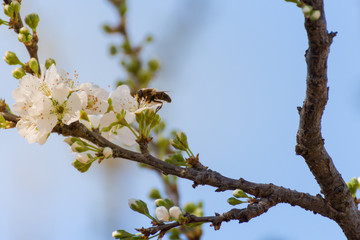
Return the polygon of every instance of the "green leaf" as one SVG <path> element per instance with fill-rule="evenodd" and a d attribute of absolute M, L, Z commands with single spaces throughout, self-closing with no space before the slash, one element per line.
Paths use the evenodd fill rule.
<path fill-rule="evenodd" d="M 83 163 L 77 160 L 75 160 L 72 164 L 77 170 L 83 173 L 87 171 L 88 171 L 88 170 L 90 167 L 92 163 L 92 161 L 91 161 L 88 163 Z"/>
<path fill-rule="evenodd" d="M 174 165 L 179 166 L 185 166 L 187 165 L 186 161 L 183 156 L 180 152 L 178 152 L 170 156 L 166 159 L 164 160 L 167 162 Z"/>
<path fill-rule="evenodd" d="M 247 203 L 245 201 L 241 201 L 233 197 L 229 198 L 227 201 L 230 205 L 234 206 L 242 203 Z"/>

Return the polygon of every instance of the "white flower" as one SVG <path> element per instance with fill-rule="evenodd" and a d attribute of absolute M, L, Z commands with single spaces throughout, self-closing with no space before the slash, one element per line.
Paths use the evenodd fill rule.
<path fill-rule="evenodd" d="M 166 222 L 170 220 L 170 216 L 168 211 L 166 207 L 162 206 L 160 206 L 156 208 L 155 213 L 156 217 L 161 221 L 162 221 Z"/>
<path fill-rule="evenodd" d="M 175 219 L 179 219 L 180 215 L 182 215 L 182 213 L 181 209 L 177 206 L 174 206 L 169 209 L 170 216 L 174 218 Z"/>
<path fill-rule="evenodd" d="M 36 120 L 29 116 L 20 119 L 17 124 L 16 127 L 20 135 L 27 139 L 28 142 L 31 143 L 37 142 L 37 143 L 41 144 L 41 145 L 45 143 L 48 137 L 49 133 L 50 132 L 39 131 L 39 129 L 36 123 Z"/>
<path fill-rule="evenodd" d="M 79 89 L 83 91 L 87 94 L 87 102 L 86 106 L 85 111 L 88 114 L 102 114 L 106 113 L 107 110 L 109 105 L 108 103 L 109 93 L 104 89 L 90 83 L 86 83 L 80 85 Z"/>
<path fill-rule="evenodd" d="M 107 147 L 106 146 L 103 150 L 103 154 L 105 158 L 108 158 L 112 156 L 113 152 L 111 148 Z"/>
<path fill-rule="evenodd" d="M 21 122 L 23 126 L 18 127 L 19 133 L 25 137 L 30 142 L 38 142 L 42 144 L 45 142 L 48 135 L 60 120 L 63 124 L 70 124 L 80 119 L 80 111 L 86 107 L 87 100 L 87 96 L 86 92 L 77 90 L 74 81 L 66 76 L 60 76 L 57 72 L 55 65 L 53 65 L 46 71 L 46 73 L 42 65 L 42 74 L 40 78 L 30 75 L 25 75 L 21 80 L 20 78 L 18 88 L 13 91 L 13 98 L 16 99 L 12 109 L 22 117 L 27 119 Z M 31 128 L 35 130 L 31 132 L 31 136 L 26 136 L 22 134 L 29 132 Z"/>

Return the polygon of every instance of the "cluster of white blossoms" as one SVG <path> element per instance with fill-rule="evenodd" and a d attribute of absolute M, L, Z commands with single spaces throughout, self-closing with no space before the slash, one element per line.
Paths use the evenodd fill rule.
<path fill-rule="evenodd" d="M 110 94 L 104 89 L 90 83 L 86 83 L 77 85 L 77 73 L 71 79 L 68 73 L 58 73 L 54 64 L 48 70 L 42 69 L 42 75 L 38 77 L 31 75 L 26 75 L 19 80 L 19 86 L 13 92 L 13 97 L 16 101 L 12 108 L 21 118 L 16 125 L 18 132 L 31 143 L 36 142 L 43 145 L 54 128 L 58 123 L 68 125 L 79 120 L 89 128 L 98 128 L 104 137 L 112 141 L 130 145 L 134 144 L 136 137 L 127 127 L 113 123 L 118 121 L 118 114 L 121 114 L 129 125 L 135 120 L 135 114 L 146 109 L 154 109 L 158 106 L 154 103 L 146 104 L 139 104 L 136 98 L 131 95 L 129 87 L 125 85 L 119 86 L 114 92 Z M 90 122 L 80 118 L 82 110 L 86 113 Z M 109 108 L 109 102 L 113 104 Z M 101 130 L 107 128 L 106 132 Z"/>

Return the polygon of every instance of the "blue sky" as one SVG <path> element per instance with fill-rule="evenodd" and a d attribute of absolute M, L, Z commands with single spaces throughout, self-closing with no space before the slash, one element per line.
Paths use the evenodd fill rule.
<path fill-rule="evenodd" d="M 180 129 L 186 131 L 192 151 L 198 153 L 203 164 L 227 176 L 262 183 L 272 183 L 312 194 L 319 194 L 319 188 L 302 158 L 295 155 L 295 139 L 298 126 L 297 106 L 301 106 L 305 93 L 306 66 L 304 58 L 307 42 L 301 11 L 292 4 L 282 1 L 224 1 L 206 0 L 190 1 L 131 0 L 129 4 L 128 20 L 130 36 L 134 42 L 140 42 L 150 33 L 155 41 L 145 49 L 143 57 L 160 57 L 163 69 L 151 86 L 168 91 L 173 101 L 162 108 L 161 115 L 169 129 Z M 74 158 L 61 136 L 52 135 L 44 146 L 29 144 L 14 130 L 1 131 L 2 155 L 0 181 L 1 196 L 0 205 L 0 239 L 111 239 L 111 232 L 116 229 L 125 229 L 132 232 L 134 228 L 150 226 L 146 219 L 132 212 L 127 206 L 128 198 L 139 198 L 147 201 L 151 210 L 153 204 L 146 196 L 150 187 L 162 187 L 156 174 L 139 168 L 135 163 L 122 160 L 94 166 L 85 175 L 78 172 L 70 165 Z M 124 74 L 119 67 L 119 59 L 109 57 L 108 46 L 112 43 L 119 43 L 119 37 L 105 35 L 100 28 L 103 23 L 117 23 L 117 16 L 108 1 L 53 1 L 28 0 L 23 2 L 23 15 L 36 11 L 40 15 L 39 36 L 39 55 L 43 62 L 48 57 L 56 58 L 58 67 L 70 72 L 78 71 L 80 82 L 93 82 L 105 88 Z M 360 4 L 354 0 L 342 5 L 335 1 L 327 1 L 325 6 L 328 30 L 339 32 L 331 47 L 328 65 L 330 96 L 322 122 L 323 135 L 328 151 L 345 180 L 360 176 L 359 145 L 360 118 L 359 23 Z M 270 209 L 268 213 L 241 225 L 236 222 L 224 223 L 220 231 L 215 231 L 207 224 L 203 225 L 205 239 L 238 239 L 242 238 L 260 240 L 311 239 L 345 239 L 341 229 L 332 221 L 299 208 L 283 204 Z M 180 179 L 181 203 L 203 200 L 206 216 L 227 211 L 232 208 L 225 202 L 232 192 L 216 193 L 212 187 L 200 186 L 194 190 L 190 181 Z M 8 50 L 16 52 L 21 59 L 27 59 L 27 54 L 14 33 L 1 26 L 0 54 Z M 11 91 L 17 87 L 17 81 L 10 76 L 13 68 L 4 63 L 0 64 L 1 95 L 12 106 Z"/>

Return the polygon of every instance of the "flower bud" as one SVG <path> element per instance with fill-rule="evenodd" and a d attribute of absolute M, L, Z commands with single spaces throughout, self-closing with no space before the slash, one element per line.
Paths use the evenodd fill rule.
<path fill-rule="evenodd" d="M 306 5 L 305 4 L 302 8 L 303 13 L 306 15 L 310 14 L 310 13 L 312 10 L 312 6 Z"/>
<path fill-rule="evenodd" d="M 171 217 L 175 219 L 179 219 L 179 218 L 182 214 L 182 212 L 180 208 L 181 207 L 175 206 L 174 206 L 170 208 L 169 211 Z"/>
<path fill-rule="evenodd" d="M 45 65 L 46 69 L 49 69 L 51 65 L 54 65 L 52 64 L 56 65 L 56 63 L 54 59 L 50 58 L 49 58 L 45 61 Z"/>
<path fill-rule="evenodd" d="M 189 203 L 188 203 L 184 206 L 184 210 L 189 213 L 193 213 L 196 209 L 196 207 L 195 203 L 191 202 Z"/>
<path fill-rule="evenodd" d="M 12 1 L 10 6 L 12 7 L 15 14 L 18 14 L 20 11 L 21 6 L 19 2 L 17 1 Z"/>
<path fill-rule="evenodd" d="M 31 34 L 30 33 L 30 32 L 28 28 L 27 27 L 23 27 L 21 28 L 20 28 L 19 32 L 25 35 Z"/>
<path fill-rule="evenodd" d="M 112 155 L 113 154 L 113 150 L 111 148 L 107 147 L 106 146 L 103 150 L 103 154 L 105 158 L 110 158 Z"/>
<path fill-rule="evenodd" d="M 14 10 L 13 7 L 7 4 L 4 6 L 4 11 L 5 15 L 6 15 L 11 18 L 13 18 L 14 14 Z"/>
<path fill-rule="evenodd" d="M 133 199 L 129 199 L 128 202 L 130 208 L 134 211 L 138 212 L 142 214 L 149 214 L 149 213 L 146 203 L 141 200 Z"/>
<path fill-rule="evenodd" d="M 29 33 L 26 37 L 26 42 L 30 42 L 32 39 L 32 35 L 30 34 Z"/>
<path fill-rule="evenodd" d="M 149 194 L 149 197 L 152 199 L 161 199 L 161 197 L 160 193 L 158 189 L 153 188 L 153 190 L 152 188 Z"/>
<path fill-rule="evenodd" d="M 159 61 L 156 59 L 150 59 L 152 60 L 148 61 L 148 66 L 151 71 L 155 71 L 159 69 L 160 65 Z"/>
<path fill-rule="evenodd" d="M 234 206 L 239 204 L 244 203 L 244 202 L 237 199 L 233 197 L 229 198 L 227 201 L 230 205 Z"/>
<path fill-rule="evenodd" d="M 10 65 L 14 65 L 21 64 L 20 60 L 18 58 L 15 53 L 11 52 L 12 51 L 8 51 L 5 53 L 5 57 L 3 59 Z"/>
<path fill-rule="evenodd" d="M 76 156 L 76 160 L 77 160 L 82 163 L 85 164 L 87 164 L 88 163 L 90 159 L 88 155 L 86 154 L 79 154 Z"/>
<path fill-rule="evenodd" d="M 116 239 L 125 239 L 130 238 L 135 235 L 130 233 L 129 233 L 124 230 L 117 230 L 113 232 L 112 233 L 112 237 L 114 237 Z"/>
<path fill-rule="evenodd" d="M 37 60 L 35 59 L 37 58 L 31 58 L 29 61 L 29 65 L 32 71 L 36 73 L 37 75 L 38 71 L 39 65 Z"/>
<path fill-rule="evenodd" d="M 27 41 L 27 36 L 25 34 L 19 33 L 18 36 L 18 40 L 23 43 Z"/>
<path fill-rule="evenodd" d="M 161 221 L 162 221 L 166 222 L 170 220 L 170 216 L 168 211 L 166 207 L 162 206 L 160 206 L 156 208 L 155 212 L 155 216 Z"/>
<path fill-rule="evenodd" d="M 233 191 L 233 196 L 239 198 L 245 198 L 249 197 L 244 193 L 244 191 L 240 189 L 237 189 Z"/>
<path fill-rule="evenodd" d="M 36 29 L 39 22 L 39 18 L 38 14 L 34 13 L 30 13 L 32 14 L 28 14 L 25 18 L 25 23 L 31 28 L 33 32 L 36 32 Z"/>
<path fill-rule="evenodd" d="M 17 79 L 18 79 L 22 78 L 25 74 L 25 70 L 22 68 L 18 67 L 16 68 L 12 71 L 12 75 Z"/>
<path fill-rule="evenodd" d="M 67 137 L 69 138 L 65 138 L 64 141 L 65 142 L 70 145 L 71 145 L 75 142 L 77 142 L 75 141 L 79 139 L 72 137 Z"/>
<path fill-rule="evenodd" d="M 73 152 L 77 152 L 79 153 L 84 152 L 88 150 L 88 146 L 87 148 L 81 141 L 77 141 L 75 142 L 71 145 L 71 149 Z"/>
<path fill-rule="evenodd" d="M 157 199 L 155 200 L 155 204 L 158 208 L 160 206 L 164 206 L 165 205 L 165 201 L 164 200 L 160 198 L 161 199 Z"/>
<path fill-rule="evenodd" d="M 318 10 L 314 10 L 316 11 L 312 11 L 310 15 L 310 19 L 314 21 L 319 19 L 321 15 L 320 11 Z"/>

